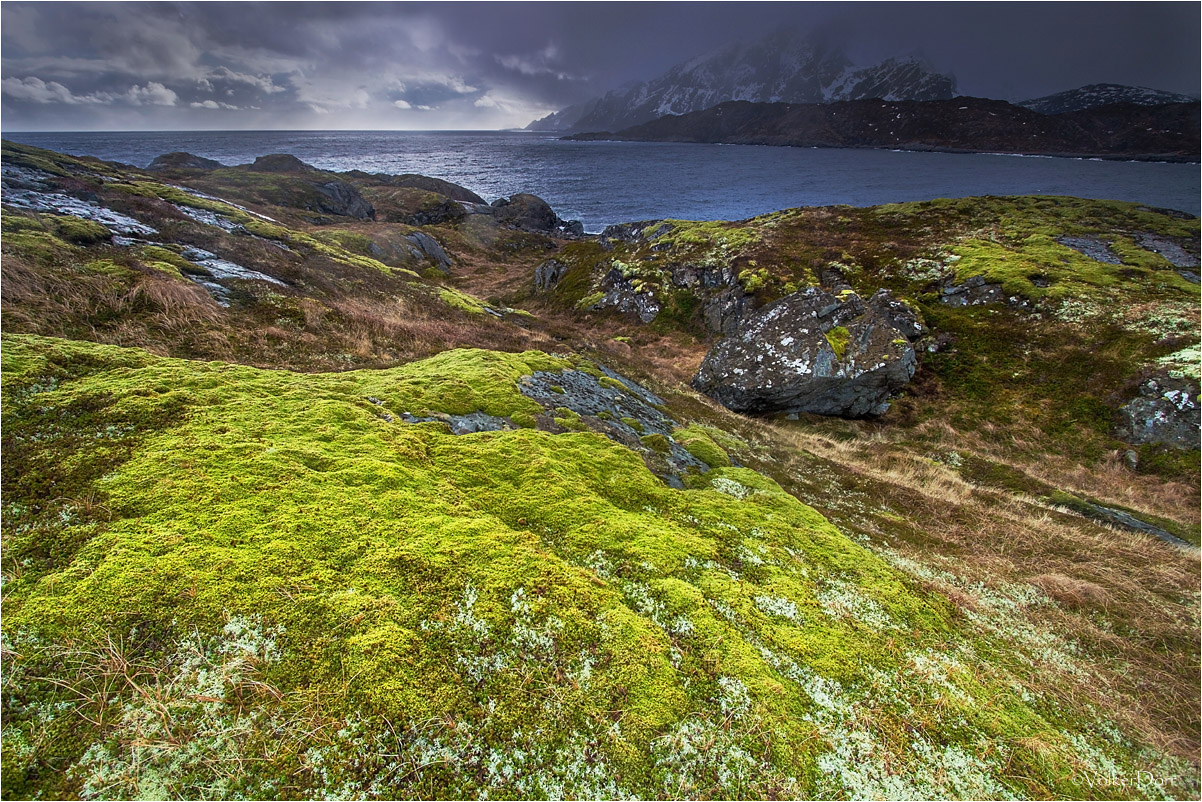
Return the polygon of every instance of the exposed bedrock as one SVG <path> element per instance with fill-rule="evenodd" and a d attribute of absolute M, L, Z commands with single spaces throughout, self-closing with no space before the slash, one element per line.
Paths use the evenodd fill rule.
<path fill-rule="evenodd" d="M 1148 379 L 1139 386 L 1139 395 L 1120 408 L 1120 423 L 1116 432 L 1121 439 L 1133 444 L 1159 444 L 1181 449 L 1199 449 L 1202 413 L 1200 409 L 1199 386 L 1196 380 L 1165 375 L 1159 375 Z"/>
<path fill-rule="evenodd" d="M 889 407 L 888 398 L 906 386 L 914 374 L 917 359 L 911 341 L 926 332 L 915 310 L 882 289 L 866 302 L 851 290 L 834 294 L 819 288 L 811 288 L 787 296 L 745 316 L 736 333 L 718 343 L 707 355 L 692 383 L 695 388 L 738 412 L 803 412 L 846 417 L 882 415 Z"/>

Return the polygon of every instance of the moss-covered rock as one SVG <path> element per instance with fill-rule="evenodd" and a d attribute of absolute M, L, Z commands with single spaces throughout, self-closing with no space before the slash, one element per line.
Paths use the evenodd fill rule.
<path fill-rule="evenodd" d="M 1070 732 L 1029 707 L 969 650 L 946 651 L 957 630 L 946 601 L 922 592 L 764 476 L 744 468 L 712 470 L 705 489 L 672 490 L 653 477 L 635 452 L 592 433 L 555 435 L 527 429 L 454 436 L 435 426 L 388 423 L 375 409 L 455 412 L 530 413 L 517 379 L 563 365 L 546 355 L 459 351 L 390 371 L 311 375 L 164 359 L 138 350 L 7 336 L 3 349 L 5 470 L 5 782 L 8 793 L 218 795 L 478 796 L 486 790 L 526 796 L 797 796 L 911 793 L 927 796 L 1088 793 L 1069 770 L 1096 749 L 1121 762 L 1136 758 L 1086 731 Z M 922 678 L 938 654 L 940 691 Z M 866 704 L 876 711 L 870 723 L 854 712 Z"/>

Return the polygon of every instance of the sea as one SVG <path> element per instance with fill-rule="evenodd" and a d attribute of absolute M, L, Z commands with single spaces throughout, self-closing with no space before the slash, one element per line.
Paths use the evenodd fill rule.
<path fill-rule="evenodd" d="M 597 232 L 614 223 L 653 219 L 738 220 L 787 208 L 843 204 L 855 206 L 978 195 L 1041 194 L 1130 201 L 1199 215 L 1202 204 L 1199 165 L 985 154 L 959 154 L 885 150 L 624 142 L 568 142 L 553 134 L 526 132 L 414 132 L 370 131 L 234 132 L 147 132 L 4 133 L 4 137 L 20 143 L 144 167 L 160 154 L 181 150 L 230 165 L 248 163 L 262 155 L 287 152 L 323 170 L 421 174 L 460 183 L 490 201 L 524 191 L 544 198 L 562 219 L 581 220 L 587 232 Z"/>

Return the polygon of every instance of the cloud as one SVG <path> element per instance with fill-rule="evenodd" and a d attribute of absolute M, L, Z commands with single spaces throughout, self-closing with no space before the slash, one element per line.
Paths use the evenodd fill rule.
<path fill-rule="evenodd" d="M 234 71 L 222 65 L 208 73 L 204 78 L 205 82 L 234 83 L 241 84 L 255 88 L 264 93 L 271 94 L 288 91 L 286 87 L 276 85 L 271 75 L 255 75 Z"/>
<path fill-rule="evenodd" d="M 790 26 L 802 31 L 847 18 L 847 31 L 834 30 L 873 59 L 924 47 L 940 69 L 956 72 L 965 91 L 1026 97 L 1092 82 L 1110 81 L 1196 93 L 1199 5 L 1186 3 L 1093 4 L 1088 26 L 1074 7 L 1041 3 L 1016 16 L 1003 3 L 881 4 L 880 12 L 865 16 L 853 5 L 806 3 L 456 3 L 363 3 L 11 2 L 0 3 L 0 78 L 7 131 L 112 127 L 185 128 L 211 110 L 229 127 L 427 126 L 449 128 L 513 127 L 633 80 L 646 80 L 687 59 L 739 39 L 758 39 L 766 32 Z M 1013 52 L 1029 55 L 1016 63 Z"/>
<path fill-rule="evenodd" d="M 192 108 L 199 108 L 217 110 L 215 109 L 238 110 L 238 106 L 211 100 L 206 100 L 199 102 L 192 102 L 188 105 Z"/>
<path fill-rule="evenodd" d="M 11 77 L 3 79 L 0 83 L 3 94 L 18 100 L 39 103 L 65 103 L 72 104 L 85 102 L 78 98 L 66 87 L 60 83 L 54 81 L 46 82 L 39 78 L 31 76 L 24 78 Z"/>
<path fill-rule="evenodd" d="M 560 80 L 580 80 L 553 63 L 559 61 L 560 53 L 559 49 L 553 42 L 536 53 L 523 55 L 512 54 L 496 56 L 496 60 L 503 68 L 528 76 L 550 75 Z"/>
<path fill-rule="evenodd" d="M 82 95 L 73 93 L 67 86 L 55 81 L 45 81 L 35 76 L 30 76 L 23 78 L 6 78 L 1 81 L 3 94 L 14 99 L 42 104 L 58 103 L 72 105 L 101 105 L 117 103 L 125 103 L 136 106 L 149 105 L 173 106 L 178 103 L 178 95 L 160 83 L 152 81 L 143 86 L 133 85 L 123 93 L 97 92 Z"/>
<path fill-rule="evenodd" d="M 133 86 L 125 94 L 125 99 L 133 105 L 152 105 L 173 106 L 177 104 L 179 99 L 177 94 L 160 83 L 151 81 L 145 87 Z"/>

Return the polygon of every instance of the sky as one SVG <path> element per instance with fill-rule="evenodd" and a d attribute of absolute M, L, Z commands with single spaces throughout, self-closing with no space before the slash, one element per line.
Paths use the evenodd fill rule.
<path fill-rule="evenodd" d="M 1120 83 L 1199 95 L 1201 3 L 1193 2 L 962 3 L 870 2 L 484 2 L 317 2 L 87 3 L 2 1 L 0 5 L 0 128 L 7 131 L 100 130 L 269 130 L 331 129 L 470 130 L 521 127 L 535 119 L 632 81 L 651 79 L 680 62 L 736 41 L 751 41 L 784 28 L 804 34 L 818 30 L 842 44 L 853 61 L 867 65 L 891 56 L 920 54 L 936 69 L 955 76 L 960 94 L 1018 101 L 1092 83 Z"/>

